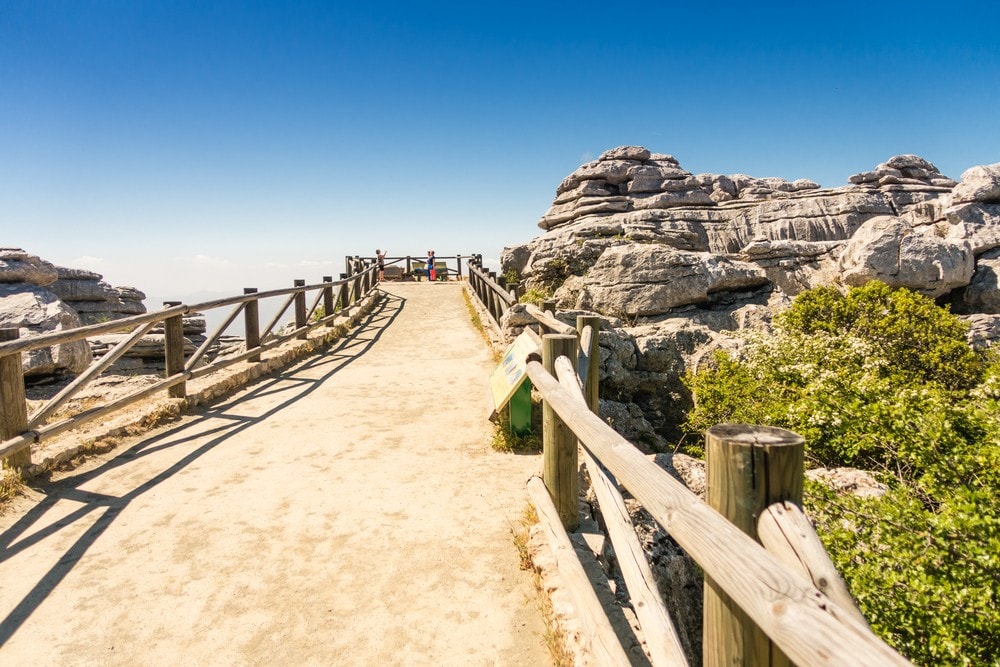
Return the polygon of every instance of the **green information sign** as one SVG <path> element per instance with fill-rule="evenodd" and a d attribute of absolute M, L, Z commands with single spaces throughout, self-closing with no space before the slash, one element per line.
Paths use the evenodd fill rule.
<path fill-rule="evenodd" d="M 527 377 L 526 364 L 529 354 L 538 353 L 539 349 L 531 335 L 523 332 L 507 350 L 500 363 L 490 375 L 490 392 L 492 404 L 489 418 L 493 420 L 503 407 L 509 405 L 511 430 L 514 434 L 524 435 L 530 431 L 531 421 L 530 381 Z"/>

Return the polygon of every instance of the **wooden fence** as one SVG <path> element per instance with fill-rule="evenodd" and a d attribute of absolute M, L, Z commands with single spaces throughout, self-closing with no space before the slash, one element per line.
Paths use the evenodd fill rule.
<path fill-rule="evenodd" d="M 707 499 L 703 501 L 598 417 L 598 318 L 578 317 L 575 328 L 557 319 L 552 303 L 527 309 L 537 321 L 540 358 L 528 358 L 527 374 L 543 401 L 543 473 L 527 485 L 562 575 L 569 586 L 598 664 L 625 665 L 630 662 L 579 562 L 567 534 L 578 526 L 579 455 L 587 467 L 625 583 L 646 641 L 649 661 L 655 666 L 688 664 L 619 491 L 627 490 L 704 571 L 703 664 L 712 666 L 751 665 L 905 665 L 910 664 L 871 632 L 801 508 L 803 469 L 803 439 L 784 429 L 745 425 L 719 425 L 706 432 Z M 502 282 L 473 265 L 470 269 L 470 286 L 496 323 L 516 300 Z"/>
<path fill-rule="evenodd" d="M 254 288 L 246 288 L 241 295 L 190 305 L 171 302 L 158 311 L 97 324 L 19 339 L 17 329 L 0 329 L 0 461 L 11 467 L 29 465 L 31 445 L 105 415 L 159 392 L 166 391 L 171 398 L 186 397 L 186 382 L 243 361 L 258 362 L 262 352 L 295 338 L 306 339 L 308 331 L 321 326 L 334 327 L 336 318 L 346 316 L 373 292 L 378 283 L 375 267 L 360 262 L 337 281 L 325 276 L 320 284 L 306 285 L 304 280 L 295 280 L 292 288 L 259 292 Z M 164 330 L 165 377 L 156 383 L 107 404 L 96 406 L 51 424 L 47 423 L 69 400 L 122 356 L 160 323 Z M 104 334 L 128 331 L 129 335 L 92 364 L 69 385 L 32 413 L 28 414 L 20 353 L 51 347 Z M 226 318 L 188 358 L 184 354 L 183 315 L 234 306 Z M 204 365 L 204 356 L 242 312 L 245 332 L 245 351 Z M 259 322 L 259 305 L 262 299 L 286 296 L 279 310 L 262 329 Z M 290 308 L 294 314 L 294 329 L 278 332 L 275 328 Z M 310 293 L 316 293 L 310 305 L 307 299 Z"/>
<path fill-rule="evenodd" d="M 506 280 L 503 276 L 499 276 L 494 272 L 488 272 L 482 267 L 482 255 L 474 255 L 469 263 L 468 269 L 469 277 L 469 285 L 490 316 L 495 325 L 499 327 L 501 318 L 517 301 L 516 289 L 509 288 Z"/>
<path fill-rule="evenodd" d="M 404 256 L 385 256 L 385 265 L 387 269 L 391 267 L 399 267 L 400 279 L 411 279 L 425 275 L 427 256 L 418 256 L 406 255 Z M 453 256 L 435 256 L 435 265 L 440 271 L 442 279 L 463 279 L 463 260 L 468 264 L 477 260 L 481 262 L 481 255 L 455 255 Z M 352 275 L 358 270 L 376 263 L 375 256 L 365 257 L 356 255 L 344 257 L 347 275 Z"/>

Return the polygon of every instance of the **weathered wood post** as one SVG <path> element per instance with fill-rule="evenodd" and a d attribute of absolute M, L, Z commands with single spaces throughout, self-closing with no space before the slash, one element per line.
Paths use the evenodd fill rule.
<path fill-rule="evenodd" d="M 764 509 L 772 503 L 787 500 L 801 505 L 804 469 L 804 439 L 791 431 L 773 427 L 732 424 L 722 424 L 708 429 L 706 436 L 706 501 L 732 523 L 757 541 L 757 520 Z M 708 667 L 740 665 L 779 666 L 791 663 L 770 640 L 731 599 L 706 576 L 704 593 L 703 664 Z"/>
<path fill-rule="evenodd" d="M 259 303 L 258 299 L 254 299 L 245 303 L 244 310 L 245 334 L 245 343 L 247 351 L 260 347 Z M 253 294 L 257 293 L 257 288 L 243 288 L 244 295 Z M 261 360 L 260 354 L 257 354 L 248 358 L 248 361 L 256 363 Z"/>
<path fill-rule="evenodd" d="M 505 301 L 497 294 L 496 302 L 498 313 L 497 318 L 498 322 L 508 307 Z M 502 289 L 504 293 L 507 293 L 507 282 L 505 276 L 499 275 L 497 278 L 497 283 Z"/>
<path fill-rule="evenodd" d="M 579 526 L 579 483 L 577 438 L 569 428 L 558 416 L 547 401 L 543 401 L 543 480 L 552 497 L 564 526 L 570 532 Z M 567 356 L 571 361 L 577 358 L 578 343 L 575 335 L 549 334 L 542 338 L 542 364 L 550 374 L 555 375 L 555 360 L 561 356 Z"/>
<path fill-rule="evenodd" d="M 178 314 L 164 318 L 165 352 L 165 376 L 168 378 L 184 372 L 185 363 L 183 325 L 183 313 Z M 172 398 L 186 398 L 186 382 L 183 381 L 168 388 L 168 396 Z M 164 307 L 174 307 L 182 304 L 178 301 L 167 301 L 163 303 Z"/>
<path fill-rule="evenodd" d="M 362 291 L 362 275 L 358 274 L 354 278 L 352 286 L 351 305 L 356 305 L 360 302 Z"/>
<path fill-rule="evenodd" d="M 324 315 L 329 318 L 326 323 L 327 327 L 334 327 L 334 318 L 330 317 L 335 313 L 333 290 L 332 284 L 333 280 L 332 276 L 323 276 L 322 283 L 331 283 L 323 288 L 323 301 Z"/>
<path fill-rule="evenodd" d="M 456 256 L 457 264 L 457 273 L 458 279 L 460 282 L 463 278 L 462 265 L 462 258 L 461 254 Z"/>
<path fill-rule="evenodd" d="M 341 284 L 338 292 L 337 303 L 341 313 L 345 317 L 349 316 L 350 312 L 349 294 L 350 288 L 350 282 L 347 281 L 349 275 L 341 273 L 340 276 L 340 281 L 346 281 Z"/>
<path fill-rule="evenodd" d="M 411 256 L 407 255 L 406 258 L 406 274 L 411 277 L 412 277 L 412 260 Z"/>
<path fill-rule="evenodd" d="M 0 442 L 16 437 L 27 430 L 27 411 L 21 353 L 19 352 L 0 357 Z M 32 464 L 30 446 L 0 461 L 3 468 L 18 468 Z M 17 340 L 19 336 L 19 328 L 0 328 L 0 343 Z"/>
<path fill-rule="evenodd" d="M 345 256 L 345 265 L 346 275 L 342 274 L 342 277 L 347 277 L 353 274 L 352 267 L 352 256 Z"/>
<path fill-rule="evenodd" d="M 495 291 L 492 288 L 492 286 L 488 286 L 487 290 L 488 298 L 488 308 L 495 322 L 499 322 L 500 317 L 498 313 L 497 298 Z M 495 282 L 496 276 L 495 272 L 489 272 L 488 275 L 491 281 Z"/>
<path fill-rule="evenodd" d="M 307 308 L 305 290 L 300 290 L 295 293 L 294 298 L 294 307 L 295 325 L 296 329 L 304 328 L 307 324 Z M 297 288 L 305 286 L 306 282 L 304 279 L 294 279 L 293 286 Z M 301 341 L 307 339 L 307 332 L 303 331 L 295 337 Z"/>
<path fill-rule="evenodd" d="M 576 326 L 578 334 L 581 338 L 581 345 L 588 344 L 587 352 L 587 363 L 586 380 L 583 387 L 585 399 L 592 412 L 599 415 L 599 366 L 600 362 L 599 351 L 599 341 L 600 317 L 594 316 L 578 316 Z M 585 341 L 582 336 L 587 326 L 591 327 L 591 339 Z"/>

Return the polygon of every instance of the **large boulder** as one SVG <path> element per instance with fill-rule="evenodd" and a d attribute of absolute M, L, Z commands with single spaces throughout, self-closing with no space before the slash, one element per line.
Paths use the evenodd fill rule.
<path fill-rule="evenodd" d="M 50 291 L 33 285 L 22 284 L 0 284 L 0 328 L 18 328 L 22 337 L 72 329 L 80 326 L 79 316 Z M 91 351 L 85 340 L 80 340 L 34 351 L 22 353 L 22 367 L 26 379 L 80 373 L 91 363 Z"/>
<path fill-rule="evenodd" d="M 58 275 L 56 267 L 50 263 L 21 249 L 15 248 L 0 248 L 0 283 L 23 283 L 43 287 L 51 284 L 57 280 Z"/>
<path fill-rule="evenodd" d="M 85 270 L 62 267 L 57 267 L 58 279 L 48 288 L 77 312 L 83 324 L 93 324 L 122 318 L 147 312 L 143 302 L 145 294 L 133 287 L 113 287 L 104 281 L 101 274 Z"/>
<path fill-rule="evenodd" d="M 768 281 L 763 270 L 749 263 L 707 253 L 689 252 L 663 246 L 642 244 L 608 248 L 587 274 L 576 307 L 606 312 L 615 316 L 640 317 L 664 314 L 676 307 L 709 301 L 709 293 L 730 290 L 748 290 L 765 285 Z"/>
<path fill-rule="evenodd" d="M 1000 204 L 1000 163 L 990 165 L 976 166 L 963 172 L 960 183 L 952 190 L 952 202 L 957 203 L 974 202 Z"/>
<path fill-rule="evenodd" d="M 843 282 L 850 286 L 860 286 L 877 279 L 893 287 L 905 287 L 935 298 L 946 294 L 956 288 L 968 285 L 973 274 L 974 264 L 971 246 L 966 242 L 954 243 L 931 234 L 921 233 L 902 218 L 886 216 L 868 220 L 849 241 L 840 260 Z"/>

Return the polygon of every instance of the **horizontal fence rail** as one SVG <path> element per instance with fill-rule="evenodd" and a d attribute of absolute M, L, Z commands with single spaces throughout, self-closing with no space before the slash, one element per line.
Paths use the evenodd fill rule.
<path fill-rule="evenodd" d="M 385 279 L 412 279 L 427 278 L 427 255 L 420 256 L 406 255 L 404 256 L 384 256 L 383 261 L 386 268 Z M 453 255 L 449 256 L 435 256 L 435 267 L 439 280 L 447 280 L 452 279 L 463 280 L 463 259 L 467 265 L 482 255 Z M 364 257 L 355 255 L 345 257 L 345 264 L 348 275 L 352 275 L 365 267 L 378 263 L 377 257 L 373 256 Z"/>
<path fill-rule="evenodd" d="M 648 458 L 598 416 L 598 317 L 578 317 L 576 329 L 556 318 L 554 303 L 526 309 L 537 323 L 540 358 L 525 359 L 528 378 L 543 400 L 543 472 L 528 484 L 529 494 L 543 521 L 561 524 L 544 526 L 561 572 L 568 566 L 570 581 L 578 581 L 575 565 L 566 565 L 572 552 L 564 535 L 578 525 L 578 453 L 581 449 L 630 596 L 645 637 L 652 665 L 683 665 L 687 662 L 621 498 L 619 487 L 631 494 L 705 572 L 704 665 L 909 665 L 907 661 L 871 632 L 801 509 L 802 438 L 790 432 L 767 427 L 723 424 L 708 431 L 708 503 Z M 620 648 L 609 646 L 607 621 L 598 618 L 593 593 L 577 592 L 573 595 L 591 640 L 590 647 L 600 664 L 628 664 Z M 471 264 L 469 286 L 496 324 L 515 299 L 498 280 Z M 727 495 L 749 490 L 760 497 Z M 725 508 L 742 506 L 735 515 Z"/>
<path fill-rule="evenodd" d="M 349 317 L 352 310 L 371 295 L 378 285 L 376 266 L 360 264 L 354 274 L 342 274 L 337 282 L 327 275 L 321 283 L 306 285 L 304 280 L 296 280 L 293 287 L 260 292 L 253 288 L 245 288 L 244 294 L 190 305 L 168 302 L 163 309 L 102 323 L 62 331 L 19 338 L 17 329 L 0 329 L 0 460 L 13 467 L 30 465 L 30 446 L 165 390 L 171 398 L 185 398 L 185 383 L 243 361 L 260 362 L 261 353 L 293 339 L 305 339 L 310 330 L 321 326 L 334 327 L 338 317 Z M 165 377 L 158 382 L 107 404 L 90 408 L 53 423 L 46 423 L 76 395 L 158 325 L 164 329 Z M 103 356 L 95 361 L 54 397 L 28 416 L 20 354 L 106 334 L 123 332 L 129 334 Z M 188 314 L 232 306 L 232 311 L 191 355 L 185 358 L 184 350 L 183 317 Z M 245 336 L 244 351 L 203 363 L 208 352 L 242 313 Z M 278 311 L 262 331 L 259 326 L 259 305 L 262 300 L 286 297 Z M 293 322 L 291 330 L 276 332 L 275 328 L 291 309 Z M 308 299 L 310 292 L 314 295 L 310 306 Z"/>
<path fill-rule="evenodd" d="M 469 284 L 472 290 L 489 315 L 494 324 L 499 328 L 501 318 L 517 301 L 516 290 L 508 289 L 506 280 L 503 276 L 499 276 L 494 272 L 487 272 L 482 266 L 482 257 L 478 254 L 469 264 Z"/>

